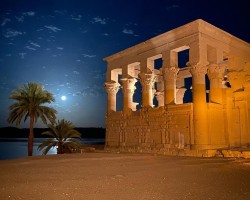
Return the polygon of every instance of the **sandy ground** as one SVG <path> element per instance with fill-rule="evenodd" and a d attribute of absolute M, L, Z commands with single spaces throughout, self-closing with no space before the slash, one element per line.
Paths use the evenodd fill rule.
<path fill-rule="evenodd" d="M 178 157 L 173 157 L 145 154 L 92 153 L 81 153 L 83 154 L 59 155 L 41 156 L 4 161 L 0 161 L 0 199 L 62 199 L 107 200 L 151 200 L 155 199 L 174 200 L 206 200 L 210 199 L 223 200 L 250 200 L 250 160 L 242 159 L 204 158 Z"/>

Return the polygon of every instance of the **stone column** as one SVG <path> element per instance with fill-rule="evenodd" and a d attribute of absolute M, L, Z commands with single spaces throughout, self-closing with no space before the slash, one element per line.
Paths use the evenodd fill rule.
<path fill-rule="evenodd" d="M 153 74 L 140 73 L 139 76 L 142 87 L 142 107 L 149 106 L 153 107 L 153 90 L 155 79 L 155 75 Z"/>
<path fill-rule="evenodd" d="M 105 88 L 107 92 L 108 96 L 107 97 L 107 111 L 108 113 L 112 111 L 116 111 L 116 95 L 119 90 L 120 86 L 120 84 L 115 82 L 106 82 L 105 84 Z"/>
<path fill-rule="evenodd" d="M 158 91 L 155 93 L 156 98 L 158 102 L 158 107 L 160 107 L 164 106 L 164 92 Z"/>
<path fill-rule="evenodd" d="M 123 78 L 121 79 L 122 83 L 123 99 L 123 111 L 127 111 L 129 109 L 135 110 L 134 105 L 135 103 L 133 101 L 133 95 L 136 88 L 135 85 L 135 83 L 138 81 L 134 78 Z"/>
<path fill-rule="evenodd" d="M 164 87 L 165 88 L 164 99 L 164 103 L 167 104 L 173 104 L 175 103 L 176 95 L 176 84 L 177 74 L 179 70 L 179 68 L 175 67 L 168 67 L 163 69 Z"/>
<path fill-rule="evenodd" d="M 208 126 L 207 121 L 208 119 L 207 114 L 206 93 L 205 79 L 205 75 L 207 71 L 207 67 L 198 65 L 191 66 L 191 67 L 190 71 L 192 75 L 192 86 L 193 106 L 193 110 L 194 130 L 194 144 L 193 148 L 196 149 L 206 149 L 208 146 Z"/>
<path fill-rule="evenodd" d="M 212 64 L 208 66 L 208 75 L 210 82 L 210 86 L 209 101 L 213 103 L 217 103 L 222 104 L 223 102 L 223 97 L 222 99 L 223 94 L 222 87 L 223 89 L 223 85 L 222 82 L 224 78 L 225 68 L 225 66 L 224 65 Z"/>
<path fill-rule="evenodd" d="M 183 104 L 183 101 L 184 95 L 187 89 L 185 88 L 178 88 L 176 94 L 176 104 Z"/>

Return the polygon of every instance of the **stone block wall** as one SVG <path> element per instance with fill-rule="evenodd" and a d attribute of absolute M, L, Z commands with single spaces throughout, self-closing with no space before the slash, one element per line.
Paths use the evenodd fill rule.
<path fill-rule="evenodd" d="M 128 112 L 129 113 L 117 112 L 112 112 L 107 115 L 106 124 L 106 147 L 116 147 L 151 148 L 158 149 L 166 147 L 167 148 L 190 148 L 190 146 L 193 142 L 193 127 L 192 116 L 193 114 L 192 103 L 188 104 L 176 105 L 171 105 L 164 107 L 153 108 L 151 107 L 147 107 L 140 110 Z"/>
<path fill-rule="evenodd" d="M 168 105 L 164 107 L 159 107 L 155 108 L 149 107 L 145 107 L 140 110 L 125 112 L 111 112 L 107 115 L 106 122 L 106 147 L 110 147 L 142 149 L 157 149 L 192 149 L 192 145 L 196 144 L 194 133 L 193 103 L 186 103 L 188 104 L 172 105 Z M 208 127 L 208 140 L 207 149 L 216 149 L 232 147 L 247 147 L 250 143 L 249 124 L 246 122 L 249 121 L 248 112 L 250 111 L 243 106 L 233 107 L 229 108 L 219 104 L 207 103 Z"/>

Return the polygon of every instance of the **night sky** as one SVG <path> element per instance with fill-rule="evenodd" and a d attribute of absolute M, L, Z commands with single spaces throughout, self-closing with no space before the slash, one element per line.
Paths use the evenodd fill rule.
<path fill-rule="evenodd" d="M 9 114 L 8 107 L 12 102 L 8 98 L 14 89 L 27 82 L 38 82 L 43 84 L 45 88 L 54 94 L 56 102 L 50 105 L 58 111 L 58 119 L 64 118 L 73 122 L 76 127 L 105 127 L 106 93 L 104 86 L 106 71 L 106 63 L 101 59 L 175 28 L 200 18 L 222 29 L 243 40 L 250 42 L 250 16 L 246 0 L 204 1 L 180 0 L 103 0 L 48 0 L 0 0 L 0 26 L 1 30 L 0 41 L 0 127 L 8 126 L 6 120 Z M 43 127 L 40 122 L 34 127 Z M 66 100 L 62 100 L 62 96 L 66 96 Z M 27 123 L 20 126 L 26 127 Z"/>

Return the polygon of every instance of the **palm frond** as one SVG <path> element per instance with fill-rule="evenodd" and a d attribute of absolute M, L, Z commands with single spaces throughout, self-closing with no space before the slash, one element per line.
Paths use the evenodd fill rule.
<path fill-rule="evenodd" d="M 43 150 L 43 155 L 46 155 L 52 147 L 56 147 L 58 143 L 58 142 L 51 138 L 48 139 L 44 141 L 44 142 L 39 145 L 37 149 L 40 151 Z"/>
<path fill-rule="evenodd" d="M 76 142 L 65 142 L 64 144 L 64 148 L 73 149 L 80 149 L 81 148 L 81 144 Z"/>
<path fill-rule="evenodd" d="M 57 138 L 57 136 L 55 132 L 51 131 L 46 131 L 41 133 L 42 135 L 46 135 L 52 137 L 53 138 Z"/>
<path fill-rule="evenodd" d="M 50 148 L 56 147 L 52 144 L 50 144 L 43 150 L 42 154 L 45 155 L 52 149 Z"/>
<path fill-rule="evenodd" d="M 44 143 L 42 143 L 38 146 L 38 150 L 40 150 L 47 146 L 49 144 L 53 143 L 54 141 L 54 139 L 53 138 L 49 138 L 46 140 L 42 142 Z"/>
<path fill-rule="evenodd" d="M 56 116 L 56 110 L 47 106 L 43 105 L 43 104 L 52 102 L 55 100 L 52 94 L 48 91 L 43 89 L 43 87 L 41 84 L 32 82 L 28 82 L 28 83 L 21 86 L 17 89 L 13 91 L 9 97 L 9 99 L 15 100 L 13 104 L 9 106 L 10 113 L 8 119 L 7 118 L 8 123 L 13 123 L 15 122 L 17 127 L 21 122 L 23 118 L 25 122 L 28 118 L 29 118 L 31 113 L 34 113 L 34 121 L 36 122 L 39 117 L 43 122 L 43 123 L 47 124 L 47 120 L 48 120 L 52 123 L 54 123 Z"/>
<path fill-rule="evenodd" d="M 39 150 L 44 149 L 46 145 L 47 147 L 44 151 L 44 152 L 49 149 L 56 144 L 57 145 L 62 144 L 64 149 L 69 149 L 70 151 L 73 149 L 79 149 L 81 146 L 79 139 L 81 136 L 81 134 L 77 131 L 74 128 L 73 124 L 69 121 L 63 119 L 54 124 L 50 124 L 47 126 L 51 129 L 50 130 L 42 133 L 43 135 L 47 135 L 55 139 L 47 140 L 42 144 L 39 146 Z"/>

